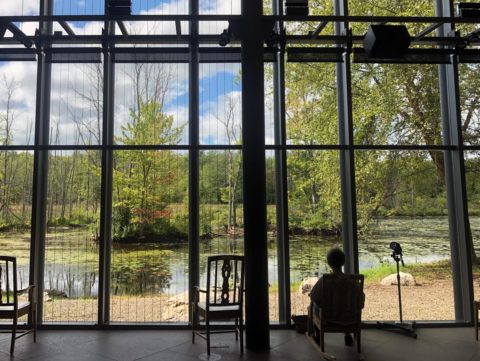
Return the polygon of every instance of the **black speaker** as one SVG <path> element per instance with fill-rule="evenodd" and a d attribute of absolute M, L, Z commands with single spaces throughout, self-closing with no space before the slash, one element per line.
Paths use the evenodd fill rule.
<path fill-rule="evenodd" d="M 457 12 L 458 16 L 472 18 L 480 17 L 480 3 L 470 3 L 460 2 L 462 3 L 457 3 Z"/>
<path fill-rule="evenodd" d="M 407 51 L 411 41 L 407 28 L 403 25 L 370 25 L 370 26 L 364 38 L 364 48 L 369 58 L 402 58 Z"/>
<path fill-rule="evenodd" d="M 286 0 L 285 4 L 286 14 L 286 15 L 301 16 L 307 16 L 309 12 L 308 1 L 309 0 Z"/>
<path fill-rule="evenodd" d="M 109 0 L 108 3 L 108 14 L 111 15 L 131 15 L 131 0 Z"/>

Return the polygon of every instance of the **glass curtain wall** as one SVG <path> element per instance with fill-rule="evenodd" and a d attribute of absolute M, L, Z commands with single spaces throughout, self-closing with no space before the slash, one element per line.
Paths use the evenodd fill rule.
<path fill-rule="evenodd" d="M 101 179 L 101 150 L 88 148 L 100 145 L 103 119 L 103 71 L 102 64 L 68 64 L 52 64 L 52 77 L 50 115 L 50 144 L 59 149 L 50 150 L 48 162 L 48 178 L 46 210 L 46 226 L 43 319 L 44 323 L 54 322 L 59 323 L 74 322 L 97 323 L 97 309 L 99 273 L 99 247 Z M 64 149 L 70 146 L 74 149 Z"/>
<path fill-rule="evenodd" d="M 391 310 L 398 306 L 397 291 L 383 279 L 396 271 L 389 244 L 394 241 L 402 245 L 406 267 L 402 267 L 402 271 L 410 274 L 414 277 L 404 288 L 404 319 L 421 320 L 454 319 L 453 289 L 450 260 L 450 238 L 449 234 L 447 198 L 445 183 L 445 155 L 442 150 L 430 149 L 420 151 L 401 149 L 405 146 L 438 146 L 442 144 L 442 128 L 440 108 L 438 70 L 437 65 L 355 64 L 352 68 L 352 87 L 354 143 L 363 149 L 355 152 L 355 172 L 360 271 L 366 275 L 366 301 L 364 319 L 392 319 Z M 426 300 L 438 298 L 441 293 L 444 307 L 441 312 L 426 306 Z M 395 150 L 373 150 L 375 146 L 397 147 Z"/>
<path fill-rule="evenodd" d="M 320 275 L 328 271 L 326 264 L 326 252 L 334 245 L 342 247 L 341 229 L 342 217 L 340 198 L 340 176 L 338 144 L 339 140 L 338 134 L 337 95 L 335 77 L 335 63 L 287 63 L 285 68 L 286 100 L 286 125 L 287 149 L 288 210 L 290 274 L 291 314 L 303 314 L 310 301 L 308 294 Z"/>
<path fill-rule="evenodd" d="M 463 139 L 465 150 L 464 155 L 466 186 L 466 191 L 468 199 L 469 233 L 472 239 L 473 246 L 472 251 L 473 283 L 475 299 L 479 298 L 480 292 L 480 217 L 479 210 L 478 178 L 480 171 L 479 165 L 480 127 L 480 93 L 478 85 L 478 78 L 474 75 L 479 71 L 480 67 L 478 63 L 464 63 L 459 65 L 459 78 L 461 121 L 461 126 Z M 465 31 L 473 31 L 472 27 L 468 27 Z"/>
<path fill-rule="evenodd" d="M 116 64 L 114 140 L 118 148 L 113 155 L 112 234 L 110 292 L 111 297 L 110 318 L 112 322 L 188 322 L 188 152 L 177 147 L 185 144 L 188 136 L 188 64 L 176 64 L 136 63 L 132 64 Z"/>
<path fill-rule="evenodd" d="M 36 77 L 36 67 L 34 62 L 0 62 L 0 121 L 0 246 L 1 254 L 16 257 L 18 270 L 17 281 L 20 289 L 29 285 L 30 248 L 30 235 L 32 200 L 33 159 L 33 152 L 31 148 L 33 141 L 33 127 L 35 116 L 36 95 L 29 82 Z M 5 288 L 5 273 L 3 273 L 1 282 Z"/>
<path fill-rule="evenodd" d="M 182 63 L 115 63 L 113 144 L 102 144 L 105 115 L 103 111 L 103 64 L 52 63 L 48 145 L 34 144 L 36 97 L 32 82 L 36 74 L 36 62 L 0 62 L 0 88 L 5 95 L 0 102 L 0 246 L 20 259 L 22 285 L 28 279 L 34 164 L 34 152 L 48 151 L 48 169 L 36 169 L 47 182 L 44 213 L 46 222 L 43 315 L 44 323 L 95 323 L 99 321 L 101 248 L 101 202 L 107 192 L 112 192 L 112 215 L 105 225 L 111 228 L 111 247 L 105 250 L 111 258 L 108 282 L 109 319 L 113 323 L 188 322 L 188 274 L 198 271 L 189 269 L 189 202 L 192 152 L 198 152 L 198 176 L 199 240 L 199 277 L 203 283 L 206 256 L 221 253 L 243 254 L 242 111 L 241 67 L 235 54 L 226 52 L 225 58 L 206 51 L 218 47 L 216 38 L 229 24 L 224 18 L 210 21 L 203 19 L 192 43 L 199 44 L 199 113 L 191 117 L 190 70 L 182 52 L 172 52 L 171 62 L 181 58 Z M 354 232 L 352 243 L 359 242 L 359 271 L 365 275 L 365 320 L 395 319 L 397 288 L 381 281 L 395 271 L 388 244 L 394 240 L 403 246 L 406 266 L 401 268 L 416 279 L 404 288 L 405 319 L 419 320 L 454 320 L 451 235 L 448 179 L 454 172 L 445 161 L 457 150 L 446 145 L 442 122 L 439 68 L 437 64 L 353 64 L 347 77 L 351 77 L 351 93 L 338 81 L 340 68 L 346 65 L 334 59 L 315 63 L 310 57 L 308 62 L 285 62 L 285 89 L 276 89 L 272 80 L 276 64 L 265 64 L 265 93 L 268 253 L 270 320 L 275 324 L 284 313 L 304 314 L 309 301 L 308 292 L 321 273 L 329 272 L 324 255 L 334 244 L 343 248 L 344 236 Z M 477 189 L 479 90 L 476 62 L 459 65 L 459 97 L 469 215 L 467 233 L 472 239 L 474 286 L 477 297 L 480 274 L 477 264 L 480 248 Z M 434 16 L 435 1 L 365 3 L 349 0 L 350 15 L 387 16 Z M 189 34 L 187 21 L 124 22 L 132 35 L 178 36 L 155 47 L 183 47 L 173 42 Z M 277 207 L 281 199 L 288 213 L 284 237 L 289 240 L 287 272 L 291 283 L 280 285 L 278 251 L 279 243 Z M 189 13 L 188 2 L 134 1 L 133 14 L 179 15 Z M 54 0 L 55 15 L 93 15 L 105 13 L 103 1 Z M 239 15 L 242 2 L 234 1 L 199 1 L 200 15 Z M 69 24 L 78 35 L 100 35 L 103 23 L 79 21 Z M 112 189 L 102 189 L 102 155 L 112 152 Z M 319 29 L 315 23 L 290 21 L 286 26 L 288 35 L 299 35 Z M 8 14 L 38 14 L 39 2 L 31 1 L 7 10 Z M 333 15 L 333 1 L 311 2 L 311 14 Z M 114 46 L 132 50 L 130 60 L 152 44 L 130 44 L 126 35 Z M 285 125 L 275 110 L 273 94 L 285 94 Z M 198 144 L 189 144 L 190 119 L 198 119 Z M 280 309 L 279 294 L 285 288 L 290 290 L 289 312 Z M 339 108 L 350 104 L 354 113 L 351 124 L 339 117 Z M 356 209 L 354 224 L 345 231 L 345 209 Z M 91 44 L 82 44 L 64 35 L 62 46 L 91 48 Z M 351 22 L 355 36 L 364 33 L 369 23 Z M 407 23 L 412 36 L 425 28 L 426 24 Z M 347 203 L 345 184 L 351 182 L 355 203 Z M 353 144 L 342 144 L 344 125 L 352 135 Z M 332 21 L 317 36 L 335 34 Z M 277 167 L 278 154 L 286 154 L 285 169 Z M 355 160 L 349 165 L 341 156 L 347 152 Z M 287 180 L 284 200 L 279 180 Z M 441 298 L 441 308 L 425 306 Z M 355 175 L 350 179 L 343 178 L 347 167 Z M 35 32 L 24 23 L 21 27 L 30 36 Z M 279 142 L 276 132 L 280 129 L 286 137 Z M 346 103 L 337 104 L 340 91 Z M 53 30 L 62 30 L 58 22 Z"/>

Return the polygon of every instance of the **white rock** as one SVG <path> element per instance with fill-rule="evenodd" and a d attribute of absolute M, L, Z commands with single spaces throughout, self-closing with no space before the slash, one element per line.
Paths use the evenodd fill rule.
<path fill-rule="evenodd" d="M 318 278 L 316 277 L 305 277 L 300 286 L 299 292 L 302 294 L 306 294 L 310 292 L 318 280 Z"/>
<path fill-rule="evenodd" d="M 414 277 L 414 276 L 409 273 L 400 272 L 400 285 L 405 286 L 415 286 L 417 283 Z M 384 285 L 397 285 L 397 275 L 396 273 L 388 276 L 382 279 L 381 284 Z"/>

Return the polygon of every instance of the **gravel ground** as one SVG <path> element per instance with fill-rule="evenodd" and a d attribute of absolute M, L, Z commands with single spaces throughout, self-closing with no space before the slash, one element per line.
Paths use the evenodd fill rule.
<path fill-rule="evenodd" d="M 114 297 L 111 305 L 112 315 L 112 321 L 121 322 L 179 322 L 188 320 L 186 293 L 171 297 L 165 296 L 137 297 Z M 436 281 L 423 281 L 420 286 L 402 286 L 402 295 L 403 315 L 405 320 L 454 320 L 453 292 L 451 279 Z M 384 286 L 377 284 L 365 285 L 366 302 L 362 317 L 363 320 L 399 320 L 397 286 Z M 46 322 L 63 322 L 75 320 L 79 322 L 96 322 L 97 302 L 93 299 L 56 299 L 45 303 L 44 318 Z M 299 292 L 293 292 L 292 297 L 292 314 L 304 314 L 310 300 L 307 295 L 303 295 Z M 278 319 L 278 305 L 276 294 L 270 292 L 270 317 L 272 321 Z M 480 284 L 475 282 L 475 295 L 480 296 Z"/>

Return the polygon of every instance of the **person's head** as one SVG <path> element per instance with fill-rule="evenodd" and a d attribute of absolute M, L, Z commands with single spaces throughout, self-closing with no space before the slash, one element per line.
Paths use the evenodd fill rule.
<path fill-rule="evenodd" d="M 327 262 L 330 267 L 334 270 L 341 270 L 341 268 L 345 263 L 345 255 L 342 250 L 337 247 L 332 247 L 327 254 Z"/>

